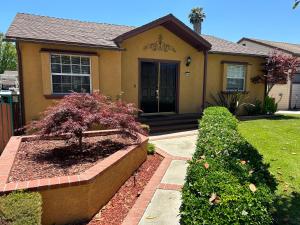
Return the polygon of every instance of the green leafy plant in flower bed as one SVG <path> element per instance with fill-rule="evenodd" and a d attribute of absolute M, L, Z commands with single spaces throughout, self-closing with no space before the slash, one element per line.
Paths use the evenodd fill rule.
<path fill-rule="evenodd" d="M 39 193 L 14 192 L 4 196 L 0 196 L 0 224 L 11 225 L 41 225 L 42 205 L 42 201 L 41 197 Z"/>
<path fill-rule="evenodd" d="M 154 155 L 155 153 L 155 145 L 151 143 L 148 143 L 147 148 L 147 154 L 150 155 Z"/>
<path fill-rule="evenodd" d="M 267 165 L 263 164 L 261 155 L 245 139 L 241 137 L 237 130 L 238 122 L 225 107 L 210 107 L 205 110 L 200 125 L 196 151 L 189 165 L 185 183 L 182 192 L 182 204 L 180 208 L 181 219 L 180 223 L 184 225 L 189 224 L 271 224 L 273 221 L 272 215 L 273 211 L 274 191 L 276 187 L 275 179 L 270 175 Z"/>

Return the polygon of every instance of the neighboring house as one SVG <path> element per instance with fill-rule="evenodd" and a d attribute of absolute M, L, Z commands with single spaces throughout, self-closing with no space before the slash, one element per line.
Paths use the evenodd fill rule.
<path fill-rule="evenodd" d="M 206 102 L 213 102 L 211 95 L 216 95 L 222 91 L 230 91 L 238 89 L 248 94 L 247 101 L 252 101 L 256 98 L 263 100 L 264 96 L 264 84 L 253 84 L 249 79 L 261 73 L 261 65 L 266 55 L 259 51 L 241 45 L 208 35 L 201 35 L 195 32 L 171 14 L 158 19 L 140 27 L 124 26 L 64 19 L 26 14 L 17 14 L 6 34 L 6 39 L 16 43 L 19 59 L 20 85 L 23 98 L 26 122 L 38 118 L 39 114 L 56 99 L 61 97 L 73 91 L 80 92 L 89 92 L 97 90 L 114 98 L 122 93 L 122 97 L 125 101 L 134 103 L 144 111 L 143 115 L 161 115 L 201 113 Z"/>
<path fill-rule="evenodd" d="M 18 73 L 18 71 L 6 71 L 2 74 L 0 74 L 0 90 L 11 90 L 18 93 L 19 91 Z"/>
<path fill-rule="evenodd" d="M 270 92 L 270 96 L 274 97 L 279 103 L 278 105 L 279 109 L 300 109 L 300 68 L 299 71 L 295 76 L 293 80 L 288 82 L 286 85 L 275 85 Z M 275 51 L 283 52 L 281 53 L 292 55 L 300 58 L 300 44 L 296 44 L 280 42 L 269 41 L 249 38 L 242 38 L 238 43 L 244 46 L 254 48 L 267 54 L 271 54 Z"/>

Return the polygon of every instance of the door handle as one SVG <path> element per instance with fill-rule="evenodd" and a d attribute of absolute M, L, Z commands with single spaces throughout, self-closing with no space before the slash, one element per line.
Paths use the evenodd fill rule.
<path fill-rule="evenodd" d="M 156 98 L 159 99 L 159 89 L 157 89 L 156 92 Z"/>

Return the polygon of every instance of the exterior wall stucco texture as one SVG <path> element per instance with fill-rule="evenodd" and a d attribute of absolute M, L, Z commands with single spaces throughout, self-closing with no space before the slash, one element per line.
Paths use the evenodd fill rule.
<path fill-rule="evenodd" d="M 133 103 L 139 106 L 139 61 L 143 59 L 152 59 L 166 61 L 175 61 L 179 63 L 178 102 L 178 109 L 179 113 L 200 113 L 202 109 L 204 65 L 204 54 L 191 46 L 173 33 L 161 26 L 152 29 L 125 40 L 120 46 L 125 49 L 122 51 L 98 49 L 94 48 L 86 48 L 64 45 L 56 45 L 21 42 L 20 44 L 22 57 L 24 88 L 25 116 L 26 123 L 34 119 L 38 119 L 40 113 L 45 110 L 47 106 L 53 104 L 54 100 L 44 97 L 51 94 L 50 52 L 41 52 L 42 48 L 77 51 L 94 52 L 96 56 L 91 56 L 92 66 L 91 70 L 92 84 L 93 91 L 99 90 L 100 92 L 113 98 L 114 99 L 122 93 L 122 97 L 125 101 Z M 247 97 L 247 102 L 252 101 L 256 98 L 262 100 L 264 93 L 264 89 L 263 85 L 255 85 L 250 82 L 250 77 L 258 75 L 260 73 L 260 67 L 263 59 L 259 57 L 221 54 L 212 54 L 210 53 L 208 57 L 206 102 L 212 102 L 211 94 L 218 95 L 216 94 L 224 90 L 226 81 L 223 61 L 242 62 L 249 63 L 247 74 L 247 90 L 249 93 Z M 175 52 L 171 50 L 164 51 L 150 49 L 152 48 L 145 49 L 145 46 L 158 42 L 159 36 L 161 36 L 163 42 L 175 49 Z M 187 57 L 191 57 L 192 61 L 190 66 L 186 66 L 186 61 Z"/>

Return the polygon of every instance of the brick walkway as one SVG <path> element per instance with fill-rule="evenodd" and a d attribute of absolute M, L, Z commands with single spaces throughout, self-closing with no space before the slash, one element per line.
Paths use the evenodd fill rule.
<path fill-rule="evenodd" d="M 188 132 L 182 132 L 169 135 L 165 135 L 150 137 L 150 142 L 155 144 L 158 153 L 164 156 L 164 160 L 163 161 L 135 204 L 121 225 L 179 225 L 179 209 L 181 202 L 181 196 L 180 191 L 184 183 L 187 165 L 186 161 L 190 159 L 195 149 L 195 145 L 197 136 L 197 131 L 190 131 Z"/>

